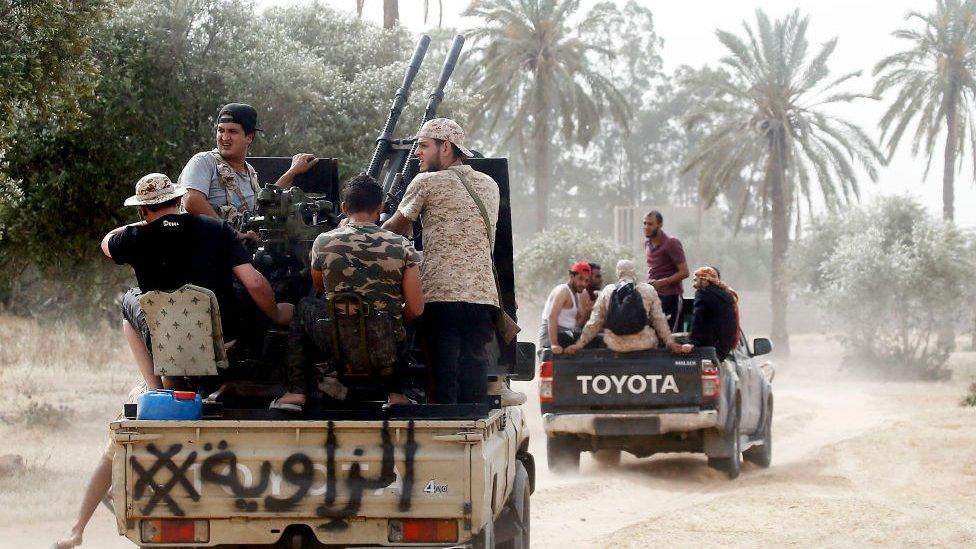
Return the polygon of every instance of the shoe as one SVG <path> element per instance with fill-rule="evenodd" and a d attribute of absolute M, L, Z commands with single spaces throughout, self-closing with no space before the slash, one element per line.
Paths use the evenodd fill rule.
<path fill-rule="evenodd" d="M 304 408 L 300 405 L 291 403 L 287 403 L 279 402 L 279 399 L 274 399 L 269 406 L 269 409 L 278 410 L 288 411 L 293 412 L 301 412 Z"/>
<path fill-rule="evenodd" d="M 525 403 L 528 400 L 525 394 L 511 389 L 505 381 L 501 380 L 498 380 L 488 383 L 488 395 L 499 395 L 502 407 L 513 406 L 518 406 Z"/>

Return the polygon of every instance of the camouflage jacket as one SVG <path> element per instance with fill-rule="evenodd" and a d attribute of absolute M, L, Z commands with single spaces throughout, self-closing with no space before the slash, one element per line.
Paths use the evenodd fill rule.
<path fill-rule="evenodd" d="M 403 273 L 408 267 L 420 265 L 421 254 L 417 252 L 406 238 L 381 228 L 371 223 L 351 222 L 345 226 L 320 235 L 314 241 L 311 253 L 312 267 L 323 272 L 327 296 L 344 292 L 354 292 L 380 309 L 386 309 L 397 315 L 401 312 L 400 305 L 403 301 L 402 284 Z"/>
<path fill-rule="evenodd" d="M 491 234 L 495 234 L 500 200 L 497 183 L 490 177 L 465 165 L 456 165 L 444 170 L 418 174 L 408 187 L 398 211 L 412 221 L 422 217 L 424 254 L 421 273 L 425 302 L 465 302 L 498 306 L 499 302 L 492 267 L 490 244 L 484 221 L 479 209 L 461 181 L 463 177 L 485 205 L 489 218 Z"/>

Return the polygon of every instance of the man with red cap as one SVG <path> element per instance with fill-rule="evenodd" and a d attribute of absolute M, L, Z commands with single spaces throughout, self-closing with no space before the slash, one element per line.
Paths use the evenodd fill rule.
<path fill-rule="evenodd" d="M 561 354 L 566 347 L 574 343 L 579 338 L 579 329 L 578 318 L 581 306 L 579 294 L 588 288 L 592 271 L 589 263 L 581 261 L 573 264 L 569 270 L 569 276 L 567 282 L 556 286 L 549 294 L 542 314 L 539 338 L 539 349 L 551 347 L 553 354 Z"/>

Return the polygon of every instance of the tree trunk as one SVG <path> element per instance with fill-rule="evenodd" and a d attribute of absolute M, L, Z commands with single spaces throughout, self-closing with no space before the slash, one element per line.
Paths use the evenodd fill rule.
<path fill-rule="evenodd" d="M 533 135 L 535 157 L 534 162 L 534 174 L 536 201 L 536 229 L 540 232 L 546 229 L 549 210 L 548 201 L 551 188 L 552 170 L 550 163 L 550 147 L 548 125 L 545 120 L 537 117 Z"/>
<path fill-rule="evenodd" d="M 398 0 L 383 0 L 383 18 L 384 22 L 383 25 L 385 29 L 391 29 L 399 24 Z"/>
<path fill-rule="evenodd" d="M 784 138 L 777 128 L 770 138 L 770 149 L 764 176 L 770 195 L 772 223 L 771 293 L 772 325 L 771 335 L 779 354 L 789 357 L 790 349 L 787 322 L 788 292 L 788 282 L 786 278 L 785 260 L 789 244 L 789 233 L 788 212 L 789 206 L 786 202 L 785 175 L 786 162 Z"/>
<path fill-rule="evenodd" d="M 958 126 L 957 97 L 955 86 L 951 86 L 947 95 L 946 114 L 947 133 L 944 159 L 943 182 L 943 220 L 947 223 L 954 223 L 954 181 L 957 151 Z M 948 321 L 942 323 L 938 333 L 938 344 L 950 351 L 955 351 L 955 315 L 950 311 Z"/>

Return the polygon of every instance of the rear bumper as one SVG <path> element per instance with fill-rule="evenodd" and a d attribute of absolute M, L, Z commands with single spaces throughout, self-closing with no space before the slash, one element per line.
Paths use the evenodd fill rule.
<path fill-rule="evenodd" d="M 604 414 L 586 413 L 576 413 L 566 414 L 548 413 L 543 415 L 544 429 L 547 435 L 564 434 L 585 434 L 599 436 L 659 435 L 671 432 L 683 432 L 710 428 L 718 426 L 718 413 L 714 409 L 695 412 L 683 412 L 677 413 L 657 412 L 609 413 Z"/>

